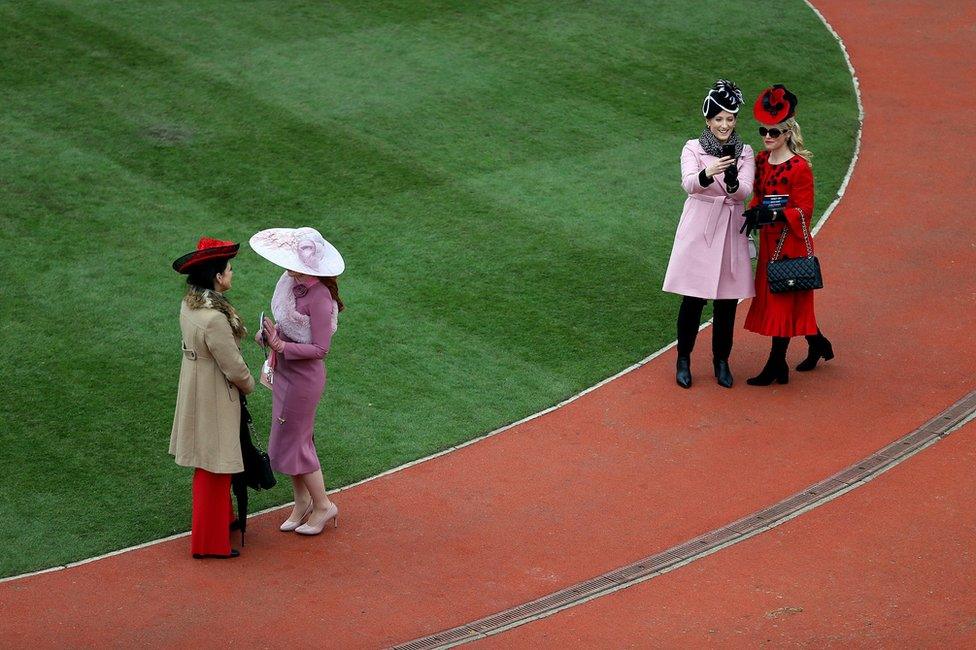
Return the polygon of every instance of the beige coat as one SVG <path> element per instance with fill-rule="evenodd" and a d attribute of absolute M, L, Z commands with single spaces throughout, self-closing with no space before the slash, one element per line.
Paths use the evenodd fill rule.
<path fill-rule="evenodd" d="M 255 382 L 240 352 L 240 341 L 234 337 L 231 327 L 225 314 L 213 308 L 190 309 L 184 301 L 180 313 L 183 347 L 183 354 L 176 407 L 169 450 L 178 465 L 199 468 L 216 473 L 236 473 L 243 470 L 240 442 L 240 406 L 239 393 L 248 394 L 253 391 Z"/>

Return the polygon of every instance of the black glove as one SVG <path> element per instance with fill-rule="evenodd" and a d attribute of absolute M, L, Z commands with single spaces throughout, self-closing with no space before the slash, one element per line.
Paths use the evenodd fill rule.
<path fill-rule="evenodd" d="M 737 165 L 733 164 L 725 169 L 724 174 L 724 181 L 726 185 L 738 184 L 738 170 Z"/>
<path fill-rule="evenodd" d="M 698 177 L 699 183 L 703 188 L 710 186 L 715 180 L 711 177 L 707 176 L 706 169 L 703 168 L 700 172 Z"/>
<path fill-rule="evenodd" d="M 737 191 L 739 187 L 738 174 L 738 170 L 735 164 L 733 164 L 725 169 L 723 179 L 725 185 L 728 193 L 731 194 Z"/>
<path fill-rule="evenodd" d="M 752 231 L 760 229 L 763 226 L 771 224 L 776 220 L 778 211 L 774 211 L 762 206 L 757 206 L 744 211 L 745 222 L 740 229 L 740 233 L 745 232 L 747 236 L 751 235 Z"/>

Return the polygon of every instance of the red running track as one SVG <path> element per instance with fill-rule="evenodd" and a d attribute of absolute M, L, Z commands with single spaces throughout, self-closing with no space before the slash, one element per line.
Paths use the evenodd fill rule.
<path fill-rule="evenodd" d="M 976 422 L 970 425 L 856 490 L 771 531 L 662 576 L 480 642 L 478 648 L 603 647 L 655 647 L 664 648 L 785 646 L 915 648 L 976 648 L 976 509 L 971 505 L 976 489 Z"/>
<path fill-rule="evenodd" d="M 186 539 L 174 540 L 67 570 L 0 584 L 0 637 L 5 645 L 203 645 L 375 647 L 401 642 L 507 609 L 668 547 L 778 501 L 856 461 L 920 424 L 974 388 L 976 312 L 976 238 L 966 195 L 973 184 L 964 153 L 975 140 L 971 112 L 976 11 L 971 2 L 856 3 L 819 0 L 818 5 L 846 42 L 861 81 L 866 114 L 861 158 L 844 199 L 817 240 L 829 286 L 818 295 L 818 313 L 839 357 L 814 373 L 793 375 L 790 385 L 760 390 L 741 381 L 765 359 L 767 340 L 740 332 L 733 360 L 740 381 L 730 393 L 705 380 L 686 392 L 673 387 L 673 352 L 545 416 L 468 447 L 339 494 L 343 526 L 316 539 L 277 533 L 278 513 L 257 518 L 243 558 L 230 562 L 191 562 Z M 758 566 L 738 566 L 754 546 L 788 534 L 776 531 L 632 589 L 657 603 L 676 580 L 697 583 L 727 607 L 727 623 L 757 610 L 746 598 Z M 946 625 L 964 627 L 973 621 L 968 577 L 949 554 L 918 559 L 918 578 L 940 572 L 959 606 Z M 907 462 L 904 471 L 930 471 L 965 442 L 940 443 Z M 836 618 L 818 618 L 780 640 L 816 643 L 838 630 Z M 824 507 L 856 523 L 875 511 L 855 491 Z M 911 534 L 918 547 L 934 544 L 956 524 L 935 514 Z M 627 625 L 634 610 L 623 610 L 600 637 L 610 646 L 634 640 Z M 860 562 L 885 561 L 876 545 L 856 544 L 847 555 Z M 862 583 L 881 602 L 901 585 L 866 578 Z M 488 641 L 514 644 L 554 617 Z M 892 498 L 909 499 L 946 486 L 926 479 L 915 493 L 893 491 Z M 768 563 L 770 578 L 784 580 L 789 562 Z M 693 362 L 699 370 L 709 367 L 705 339 Z M 895 500 L 885 502 L 890 514 L 919 509 Z M 921 625 L 901 637 L 935 641 Z M 961 507 L 967 495 L 945 490 L 941 497 Z M 827 536 L 844 534 L 824 524 Z M 826 553 L 823 563 L 845 557 Z M 714 567 L 706 581 L 700 567 Z"/>

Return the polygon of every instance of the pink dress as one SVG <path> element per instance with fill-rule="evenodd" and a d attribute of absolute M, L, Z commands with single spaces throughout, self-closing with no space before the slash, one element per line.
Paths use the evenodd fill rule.
<path fill-rule="evenodd" d="M 335 303 L 328 288 L 316 279 L 307 285 L 296 283 L 292 289 L 295 297 L 295 313 L 308 317 L 310 328 L 310 342 L 302 343 L 291 340 L 278 324 L 278 334 L 285 341 L 283 353 L 276 353 L 273 389 L 272 421 L 268 452 L 273 470 L 283 474 L 296 475 L 314 472 L 321 469 L 313 438 L 316 410 L 326 383 L 325 356 L 329 350 L 336 323 Z"/>

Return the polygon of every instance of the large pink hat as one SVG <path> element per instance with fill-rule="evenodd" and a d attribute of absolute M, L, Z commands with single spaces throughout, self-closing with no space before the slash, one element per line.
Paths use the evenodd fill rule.
<path fill-rule="evenodd" d="M 337 249 L 322 237 L 316 229 L 309 227 L 294 228 L 275 228 L 263 230 L 252 236 L 249 241 L 251 248 L 262 257 L 283 268 L 308 275 L 323 277 L 332 277 L 340 275 L 344 270 L 344 261 Z"/>

